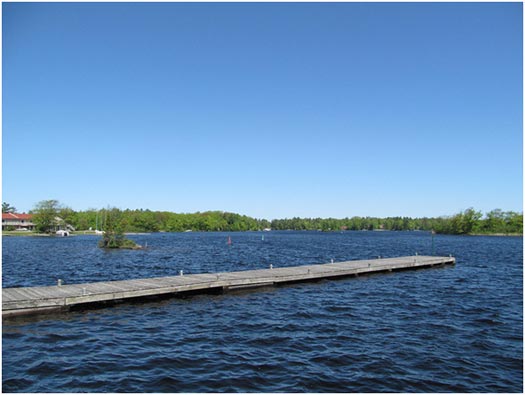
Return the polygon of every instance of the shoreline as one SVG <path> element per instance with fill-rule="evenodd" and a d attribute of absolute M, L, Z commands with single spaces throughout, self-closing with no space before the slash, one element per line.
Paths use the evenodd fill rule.
<path fill-rule="evenodd" d="M 64 236 L 57 236 L 53 234 L 40 233 L 36 233 L 29 231 L 2 231 L 2 237 L 58 237 L 62 238 Z M 468 233 L 470 234 L 456 235 L 454 236 L 479 236 L 502 237 L 523 237 L 523 233 Z M 71 232 L 70 236 L 66 237 L 72 237 L 82 235 L 102 236 L 101 234 L 86 230 L 87 231 L 81 231 Z M 162 231 L 158 232 L 125 232 L 124 235 L 148 235 L 154 233 L 186 233 L 184 232 L 173 232 Z M 335 233 L 352 232 L 352 231 L 328 231 L 327 233 Z M 382 230 L 381 231 L 387 232 L 411 232 L 409 231 Z M 450 236 L 455 234 L 440 233 L 436 235 L 446 235 Z M 237 232 L 255 232 L 253 231 L 234 231 Z M 222 233 L 227 233 L 231 231 L 222 231 Z M 203 232 L 207 233 L 207 231 L 194 231 L 197 232 Z M 417 231 L 420 232 L 426 232 L 430 233 L 430 231 Z M 286 231 L 294 231 L 292 228 Z M 299 232 L 304 230 L 296 230 Z M 357 232 L 361 231 L 353 231 Z"/>
<path fill-rule="evenodd" d="M 474 236 L 482 236 L 501 237 L 523 237 L 523 234 L 519 233 L 472 233 L 467 235 Z"/>

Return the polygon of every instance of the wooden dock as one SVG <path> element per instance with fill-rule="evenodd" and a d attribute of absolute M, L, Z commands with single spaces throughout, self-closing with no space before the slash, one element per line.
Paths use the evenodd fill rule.
<path fill-rule="evenodd" d="M 416 256 L 352 261 L 279 268 L 273 267 L 265 269 L 218 273 L 208 273 L 155 278 L 64 285 L 2 289 L 2 316 L 37 314 L 70 309 L 74 307 L 88 307 L 94 304 L 114 303 L 118 301 L 190 293 L 211 292 L 282 284 L 354 276 L 364 274 L 429 267 L 440 265 L 455 264 L 455 257 Z"/>

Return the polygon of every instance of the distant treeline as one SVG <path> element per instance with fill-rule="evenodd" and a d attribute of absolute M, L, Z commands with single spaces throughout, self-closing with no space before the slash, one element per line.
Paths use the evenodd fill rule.
<path fill-rule="evenodd" d="M 302 218 L 280 219 L 269 221 L 265 219 L 258 219 L 239 214 L 217 211 L 212 211 L 184 214 L 162 211 L 138 210 L 122 210 L 123 226 L 126 232 L 153 232 L 164 231 L 168 232 L 197 231 L 254 231 L 269 228 L 273 230 L 319 230 L 324 231 L 359 230 L 420 230 L 446 234 L 523 234 L 523 214 L 509 211 L 505 212 L 499 209 L 493 210 L 484 215 L 480 212 L 470 208 L 457 214 L 446 217 L 428 218 L 392 217 L 383 218 L 373 217 L 355 217 L 339 219 L 331 218 Z M 77 212 L 66 208 L 60 208 L 58 215 L 78 230 L 103 229 L 104 218 L 106 210 L 90 210 Z"/>
<path fill-rule="evenodd" d="M 329 218 L 305 218 L 277 219 L 270 221 L 229 212 L 211 211 L 184 214 L 164 211 L 136 210 L 121 210 L 112 208 L 97 210 L 75 211 L 61 204 L 56 200 L 46 200 L 37 203 L 32 211 L 36 232 L 53 232 L 58 228 L 70 225 L 79 231 L 90 230 L 104 230 L 104 224 L 110 212 L 118 211 L 119 228 L 126 232 L 181 232 L 190 230 L 195 231 L 255 231 L 269 228 L 273 230 L 307 230 L 336 231 L 355 230 L 432 231 L 445 234 L 523 234 L 523 213 L 496 209 L 484 214 L 471 208 L 451 216 L 427 218 L 391 217 L 382 218 L 376 217 L 355 217 L 341 219 Z M 16 208 L 3 201 L 2 212 L 16 212 Z"/>
<path fill-rule="evenodd" d="M 471 208 L 452 216 L 432 218 L 388 217 L 384 218 L 372 217 L 356 217 L 340 219 L 330 218 L 326 219 L 316 218 L 297 218 L 273 220 L 270 228 L 277 230 L 320 230 L 324 231 L 345 230 L 379 230 L 408 231 L 416 230 L 433 231 L 445 234 L 523 234 L 523 214 L 514 212 L 504 212 L 500 209 L 492 210 L 484 216 L 479 212 Z"/>

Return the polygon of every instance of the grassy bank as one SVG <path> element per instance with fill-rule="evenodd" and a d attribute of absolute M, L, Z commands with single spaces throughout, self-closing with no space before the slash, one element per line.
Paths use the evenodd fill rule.
<path fill-rule="evenodd" d="M 57 235 L 45 233 L 39 233 L 28 231 L 2 231 L 2 236 L 25 237 L 54 237 Z M 82 235 L 100 235 L 101 234 L 97 234 L 93 231 L 79 231 L 77 232 L 72 232 L 71 231 L 70 236 Z"/>
<path fill-rule="evenodd" d="M 47 237 L 51 235 L 47 234 L 41 233 L 36 233 L 28 231 L 2 231 L 2 236 L 6 236 L 23 237 L 37 237 L 35 236 L 42 237 Z"/>
<path fill-rule="evenodd" d="M 468 235 L 477 236 L 488 236 L 507 237 L 523 237 L 523 233 L 472 233 Z"/>

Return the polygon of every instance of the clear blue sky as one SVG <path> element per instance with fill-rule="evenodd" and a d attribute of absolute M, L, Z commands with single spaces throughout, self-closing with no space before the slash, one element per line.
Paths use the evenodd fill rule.
<path fill-rule="evenodd" d="M 26 212 L 40 200 L 55 199 L 76 210 L 110 206 L 181 212 L 225 210 L 261 218 L 375 216 L 446 216 L 470 207 L 486 212 L 494 208 L 523 211 L 522 115 L 522 3 L 96 3 L 3 3 L 3 143 L 2 200 Z"/>

